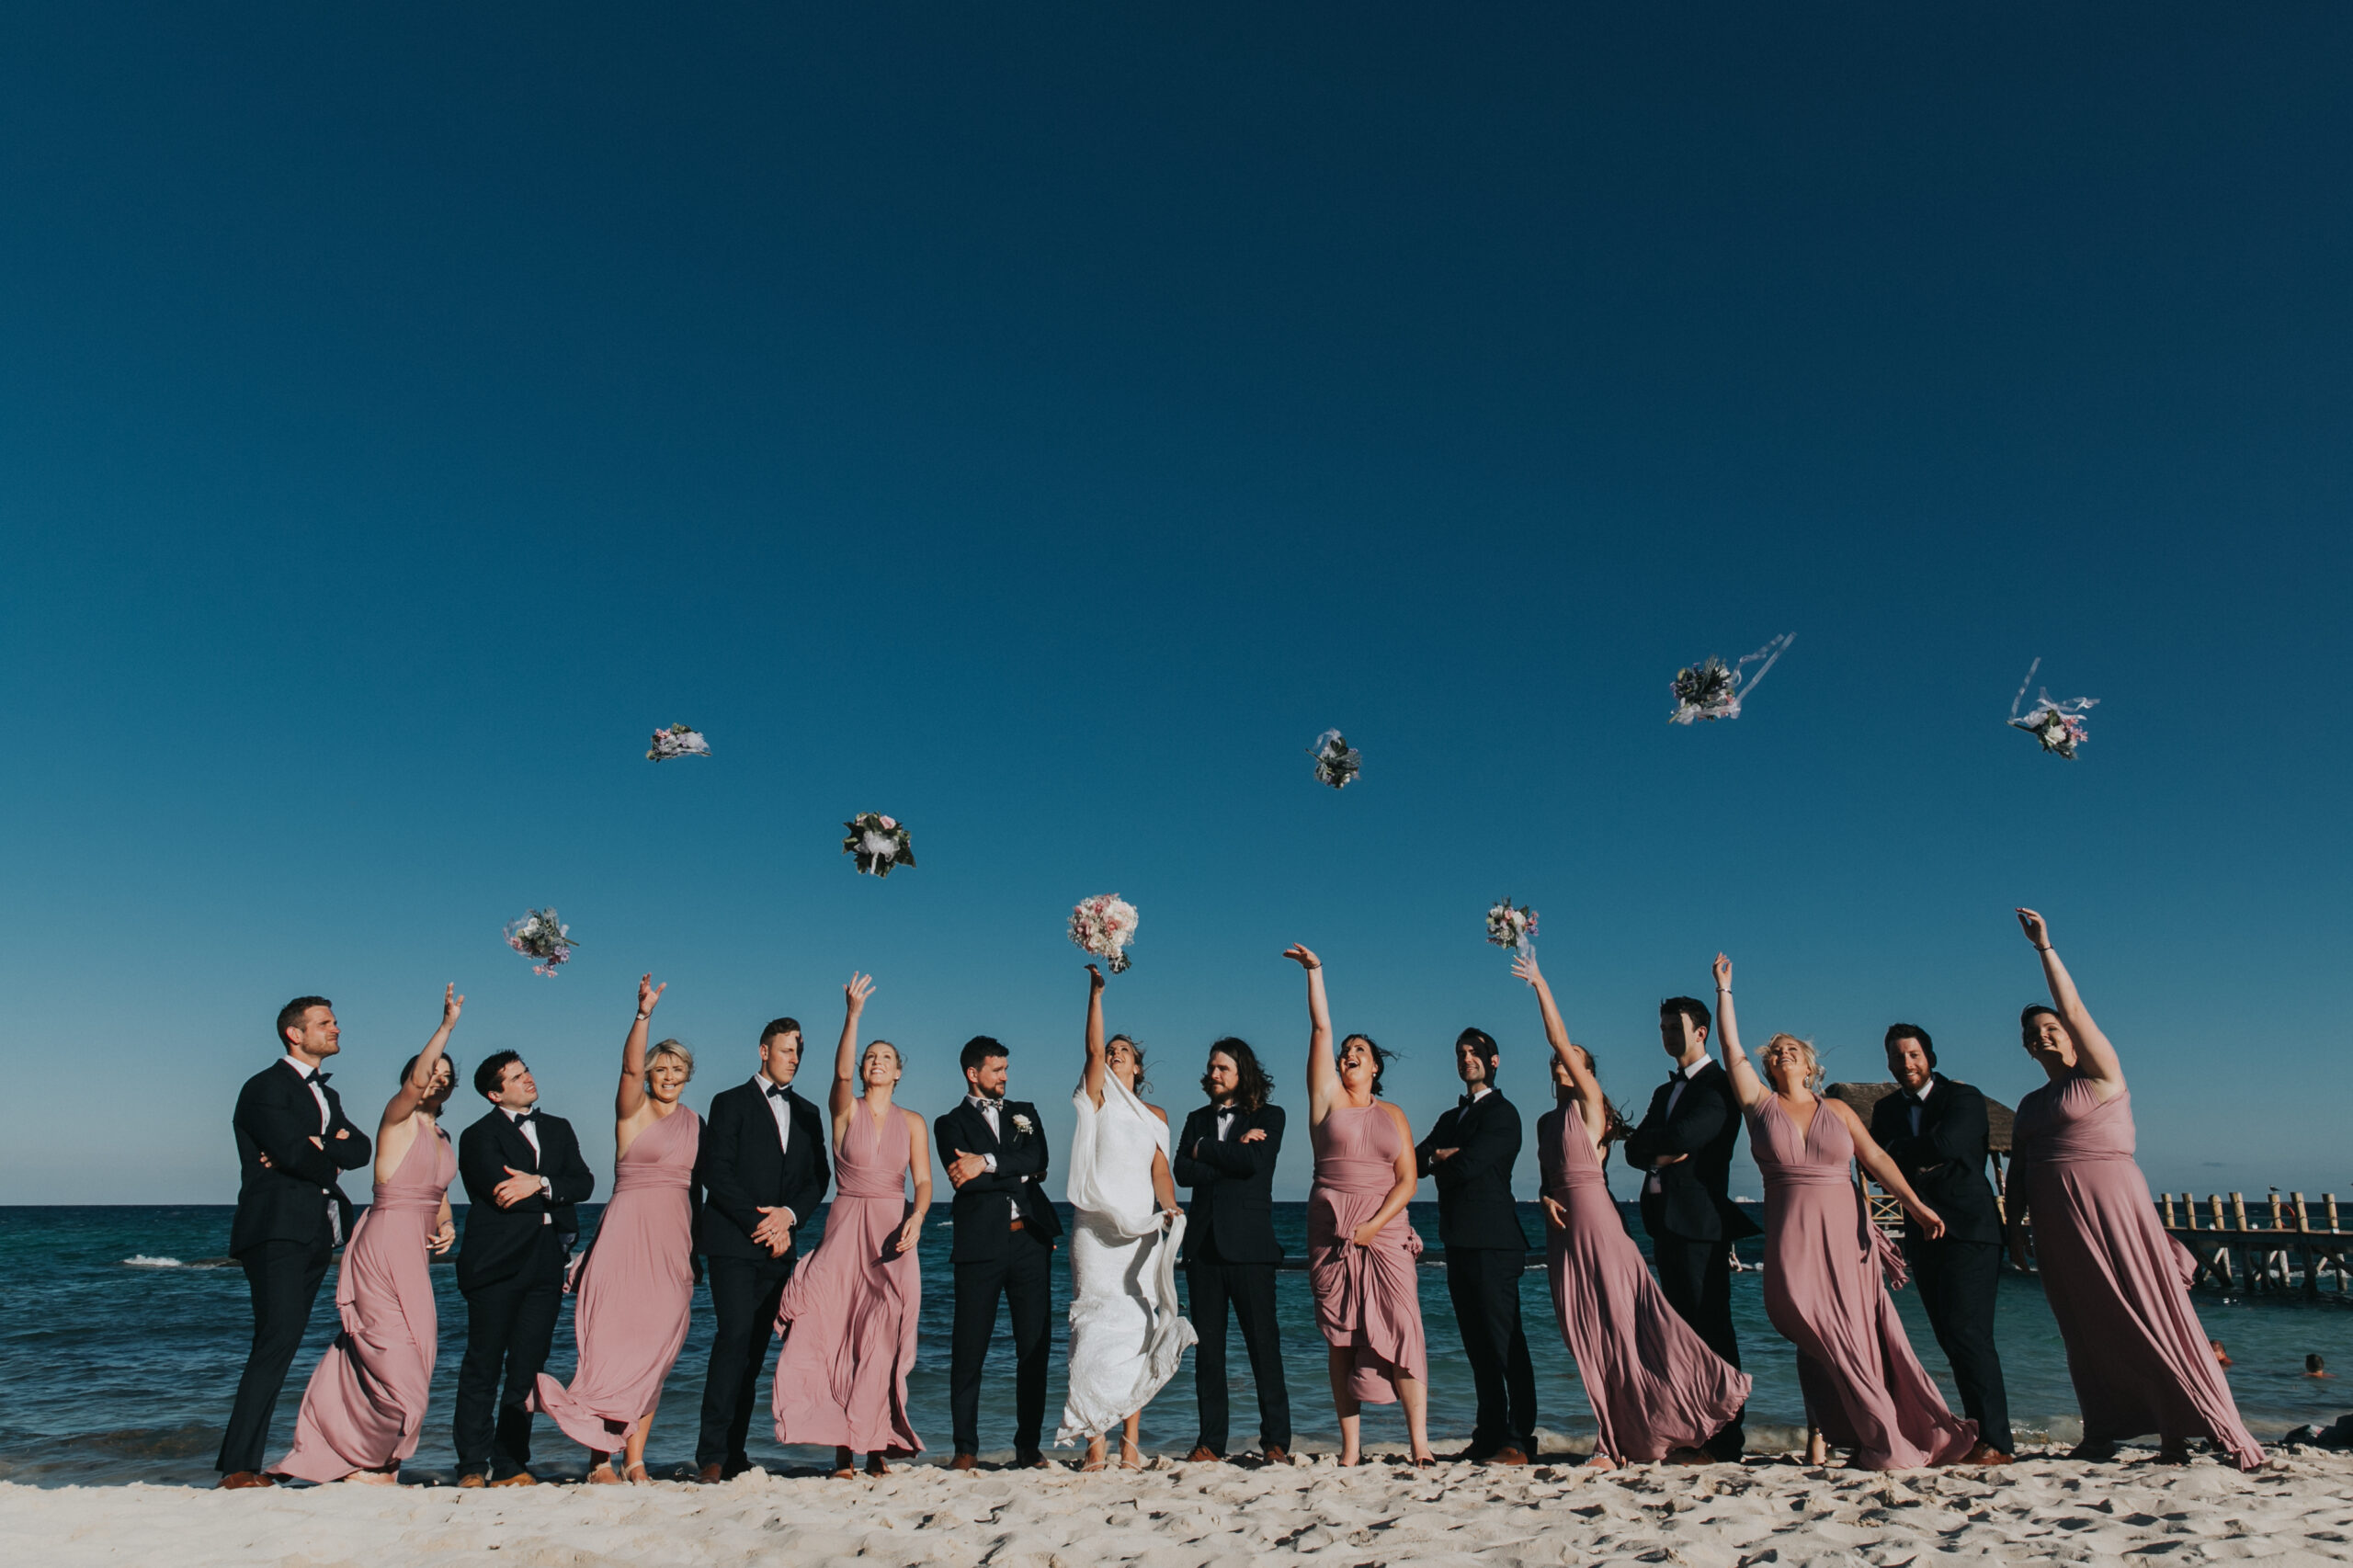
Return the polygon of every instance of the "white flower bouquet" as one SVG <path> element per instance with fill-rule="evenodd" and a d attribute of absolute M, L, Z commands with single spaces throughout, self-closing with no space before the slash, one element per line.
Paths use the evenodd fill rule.
<path fill-rule="evenodd" d="M 2054 702 L 2045 687 L 2040 691 L 2036 707 L 2021 716 L 2019 711 L 2028 685 L 2031 684 L 2040 663 L 2037 655 L 2014 699 L 2007 724 L 2035 735 L 2045 751 L 2072 761 L 2078 747 L 2087 742 L 2087 728 L 2081 715 L 2099 700 L 2086 697 Z"/>
<path fill-rule="evenodd" d="M 1309 754 L 1314 758 L 1314 770 L 1317 780 L 1336 790 L 1343 789 L 1359 775 L 1361 768 L 1360 753 L 1347 745 L 1341 733 L 1336 729 L 1326 731 L 1318 736 Z"/>
<path fill-rule="evenodd" d="M 1671 693 L 1677 703 L 1668 722 L 1687 725 L 1699 720 L 1735 719 L 1740 716 L 1744 700 L 1752 694 L 1777 660 L 1795 640 L 1793 632 L 1777 637 L 1756 652 L 1742 657 L 1729 668 L 1721 658 L 1711 656 L 1699 665 L 1680 668 L 1671 683 Z M 1751 663 L 1760 665 L 1752 676 L 1746 671 Z"/>
<path fill-rule="evenodd" d="M 508 946 L 520 954 L 534 960 L 532 972 L 552 978 L 558 973 L 558 967 L 569 960 L 577 943 L 568 936 L 568 926 L 560 921 L 555 908 L 527 910 L 526 916 L 505 926 L 505 938 Z"/>
<path fill-rule="evenodd" d="M 685 756 L 707 756 L 710 755 L 708 742 L 702 733 L 682 722 L 654 732 L 647 758 L 657 762 Z"/>
<path fill-rule="evenodd" d="M 1539 916 L 1533 907 L 1515 907 L 1507 897 L 1491 907 L 1486 914 L 1487 941 L 1514 953 L 1532 954 Z"/>
<path fill-rule="evenodd" d="M 1139 917 L 1137 910 L 1115 893 L 1084 899 L 1074 908 L 1069 924 L 1070 939 L 1088 954 L 1106 960 L 1108 971 L 1115 974 L 1126 971 L 1131 962 L 1124 949 L 1134 937 Z"/>
<path fill-rule="evenodd" d="M 895 866 L 914 867 L 916 863 L 912 854 L 910 832 L 890 815 L 873 812 L 861 812 L 845 824 L 847 833 L 843 842 L 844 852 L 855 856 L 858 872 L 886 878 Z"/>

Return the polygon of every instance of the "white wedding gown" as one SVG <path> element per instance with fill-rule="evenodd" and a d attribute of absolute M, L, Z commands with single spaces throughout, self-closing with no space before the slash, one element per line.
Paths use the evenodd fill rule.
<path fill-rule="evenodd" d="M 1185 1347 L 1197 1342 L 1196 1331 L 1180 1312 L 1175 1276 L 1186 1222 L 1181 1215 L 1163 1228 L 1151 1179 L 1154 1154 L 1169 1153 L 1168 1127 L 1115 1076 L 1106 1072 L 1100 1109 L 1092 1104 L 1083 1084 L 1073 1096 L 1077 1120 L 1065 1189 L 1075 1214 L 1071 1253 L 1074 1285 L 1065 1409 L 1056 1437 L 1057 1447 L 1110 1432 L 1144 1406 L 1176 1372 Z"/>

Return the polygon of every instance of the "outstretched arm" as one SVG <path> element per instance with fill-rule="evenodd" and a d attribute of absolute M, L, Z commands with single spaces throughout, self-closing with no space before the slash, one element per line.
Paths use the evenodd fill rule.
<path fill-rule="evenodd" d="M 1306 971 L 1311 1034 L 1306 1071 L 1311 1125 L 1320 1125 L 1339 1088 L 1337 1067 L 1333 1052 L 1333 1038 L 1322 960 L 1303 945 L 1294 944 L 1282 955 L 1300 964 Z"/>
<path fill-rule="evenodd" d="M 460 1016 L 465 999 L 455 993 L 453 982 L 445 988 L 444 1011 L 441 1023 L 427 1042 L 410 1073 L 387 1105 L 380 1125 L 380 1138 L 395 1125 L 405 1122 L 428 1095 L 450 1034 Z"/>
<path fill-rule="evenodd" d="M 1924 1233 L 1932 1240 L 1942 1237 L 1946 1228 L 1940 1217 L 1917 1196 L 1901 1170 L 1872 1138 L 1861 1119 L 1846 1103 L 1824 1096 L 1818 1101 L 1817 1116 L 1825 1108 L 1845 1120 L 1859 1164 L 1882 1187 L 1893 1194 L 1922 1225 Z"/>
<path fill-rule="evenodd" d="M 2057 957 L 2044 918 L 2030 909 L 2020 908 L 2015 912 L 2029 939 L 2038 949 L 2053 1005 L 2075 1043 L 2083 1073 L 2108 1092 L 2100 1097 L 2106 1100 L 2126 1086 L 2120 1059 L 2112 1044 L 2094 1022 L 2063 961 Z"/>
<path fill-rule="evenodd" d="M 1104 1101 L 1104 1079 L 1106 1072 L 1106 1050 L 1102 999 L 1106 982 L 1098 967 L 1091 962 L 1086 966 L 1090 978 L 1085 1028 L 1085 1057 L 1082 1083 L 1091 1103 L 1099 1110 Z"/>
<path fill-rule="evenodd" d="M 1515 961 L 1512 971 L 1536 991 L 1546 1040 L 1571 1077 L 1586 1135 L 1597 1149 L 1608 1132 L 1607 1102 L 1584 1052 L 1573 1044 L 1551 989 L 1532 953 L 1523 952 Z"/>
<path fill-rule="evenodd" d="M 870 977 L 855 972 L 844 988 L 846 1006 L 845 1020 L 837 1045 L 834 1076 L 829 1092 L 829 1109 L 836 1139 L 842 1134 L 842 1125 L 856 1098 L 856 1087 L 858 1073 L 857 1036 L 863 1007 L 875 988 Z"/>
<path fill-rule="evenodd" d="M 1732 962 L 1721 952 L 1713 964 L 1717 995 L 1717 1021 L 1723 1061 L 1742 1108 L 1753 1108 L 1762 1101 L 1768 1091 L 1739 1044 L 1732 989 Z"/>
<path fill-rule="evenodd" d="M 649 1100 L 643 1089 L 649 1019 L 667 983 L 656 987 L 648 974 L 642 976 L 634 1021 L 624 1042 L 624 1055 L 616 1098 L 616 1119 L 628 1121 L 645 1107 Z"/>

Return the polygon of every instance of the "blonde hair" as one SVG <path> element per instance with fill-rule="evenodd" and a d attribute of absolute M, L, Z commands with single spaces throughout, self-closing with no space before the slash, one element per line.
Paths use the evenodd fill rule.
<path fill-rule="evenodd" d="M 1760 1054 L 1768 1056 L 1777 1045 L 1786 1042 L 1797 1048 L 1804 1063 L 1803 1085 L 1810 1092 L 1819 1092 L 1826 1075 L 1814 1048 L 1811 1041 L 1785 1032 L 1778 1032 L 1769 1038 Z"/>
<path fill-rule="evenodd" d="M 866 1066 L 878 1048 L 890 1051 L 903 1079 L 905 1069 L 904 1054 L 895 1044 L 880 1037 L 870 1041 L 860 1055 L 858 1076 L 861 1098 L 866 1087 L 864 1081 Z"/>
<path fill-rule="evenodd" d="M 675 1058 L 682 1063 L 690 1081 L 694 1069 L 694 1057 L 689 1048 L 676 1039 L 665 1039 L 650 1050 L 645 1060 L 645 1072 L 649 1076 L 658 1062 L 665 1056 Z"/>

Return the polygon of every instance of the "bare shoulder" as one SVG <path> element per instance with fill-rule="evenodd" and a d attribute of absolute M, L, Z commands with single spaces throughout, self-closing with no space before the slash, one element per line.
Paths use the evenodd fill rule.
<path fill-rule="evenodd" d="M 1165 1110 L 1157 1106 L 1147 1104 L 1146 1108 L 1165 1125 L 1168 1124 L 1169 1119 Z"/>
<path fill-rule="evenodd" d="M 899 1112 L 905 1119 L 912 1136 L 919 1142 L 925 1138 L 927 1131 L 926 1124 L 919 1112 L 901 1108 Z"/>
<path fill-rule="evenodd" d="M 1383 1100 L 1377 1102 L 1393 1123 L 1401 1134 L 1411 1140 L 1410 1121 L 1402 1108 L 1392 1102 Z"/>

